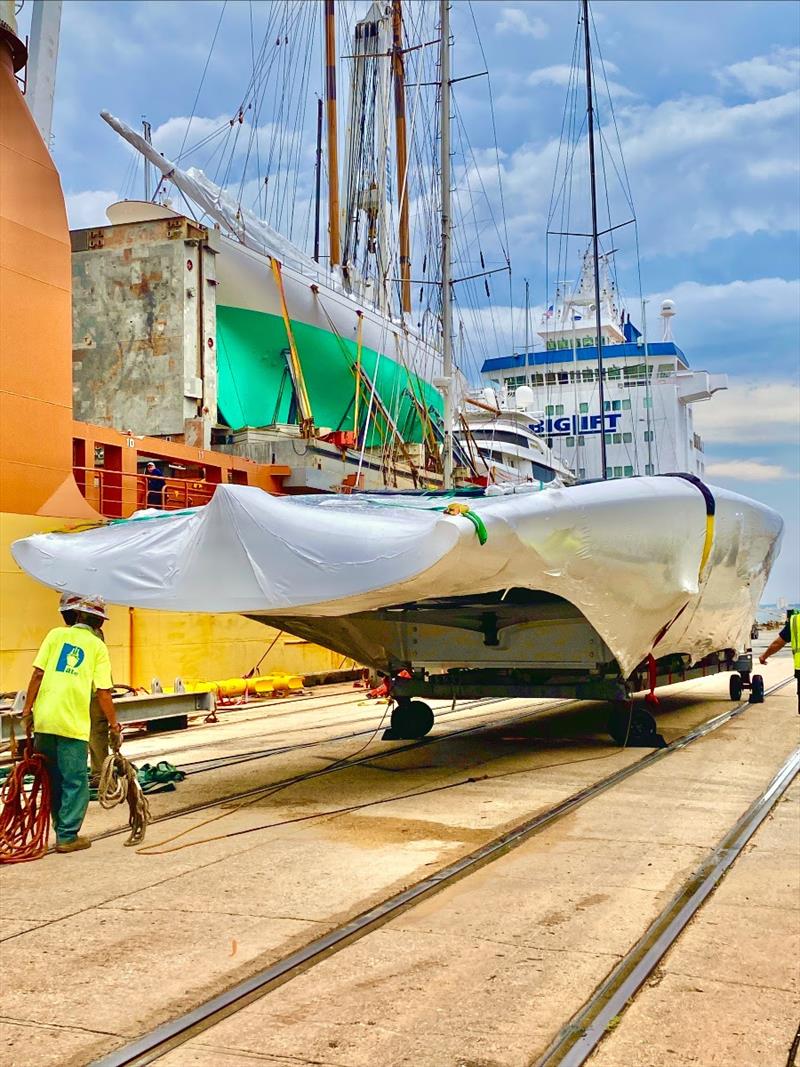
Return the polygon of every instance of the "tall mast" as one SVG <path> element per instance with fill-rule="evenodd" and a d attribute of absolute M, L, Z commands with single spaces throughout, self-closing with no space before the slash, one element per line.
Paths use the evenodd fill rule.
<path fill-rule="evenodd" d="M 313 259 L 319 262 L 320 230 L 321 187 L 322 152 L 323 102 L 321 98 L 317 99 L 317 132 L 315 178 L 315 213 L 314 246 Z"/>
<path fill-rule="evenodd" d="M 526 384 L 530 387 L 531 383 L 531 375 L 528 357 L 529 345 L 529 282 L 525 278 L 525 312 L 524 335 L 524 347 L 525 355 L 524 360 Z"/>
<path fill-rule="evenodd" d="M 328 156 L 329 247 L 330 266 L 338 265 L 340 261 L 340 235 L 337 124 L 336 71 L 335 16 L 334 0 L 325 0 L 325 28 L 326 94 Z"/>
<path fill-rule="evenodd" d="M 589 152 L 592 223 L 592 238 L 594 273 L 596 339 L 600 412 L 601 478 L 607 479 L 607 456 L 605 432 L 605 417 L 600 294 L 599 269 L 599 252 L 594 132 L 593 85 L 591 55 L 588 0 L 582 0 L 584 29 Z"/>
<path fill-rule="evenodd" d="M 452 309 L 451 274 L 450 163 L 450 59 L 449 0 L 440 0 L 440 118 L 441 140 L 441 273 L 444 428 L 443 453 L 443 488 L 452 489 L 453 475 Z"/>
<path fill-rule="evenodd" d="M 146 157 L 143 157 L 144 199 L 149 202 L 151 198 L 151 165 Z M 143 132 L 143 138 L 148 144 L 152 144 L 151 131 L 151 123 L 143 118 L 142 122 Z"/>
<path fill-rule="evenodd" d="M 409 212 L 409 196 L 407 170 L 407 147 L 404 67 L 402 33 L 402 0 L 392 0 L 392 22 L 393 38 L 392 59 L 394 90 L 395 133 L 396 147 L 397 191 L 399 211 L 399 259 L 401 286 L 401 305 L 404 312 L 411 313 L 411 302 Z"/>
<path fill-rule="evenodd" d="M 58 54 L 62 5 L 61 0 L 35 0 L 32 10 L 26 95 L 26 101 L 46 145 L 50 147 L 53 105 Z"/>

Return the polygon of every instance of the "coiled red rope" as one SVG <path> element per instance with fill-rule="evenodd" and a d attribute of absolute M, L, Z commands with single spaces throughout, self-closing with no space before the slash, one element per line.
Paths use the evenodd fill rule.
<path fill-rule="evenodd" d="M 46 851 L 51 815 L 50 781 L 46 771 L 44 756 L 33 749 L 33 739 L 29 737 L 21 747 L 21 756 L 17 758 L 18 748 L 12 731 L 11 742 L 12 770 L 0 788 L 0 864 L 26 862 L 40 858 Z M 33 778 L 29 790 L 25 790 L 25 779 L 28 775 Z"/>

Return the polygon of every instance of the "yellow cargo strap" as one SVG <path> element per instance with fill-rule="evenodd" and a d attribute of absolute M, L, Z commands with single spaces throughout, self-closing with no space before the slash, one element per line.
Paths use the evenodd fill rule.
<path fill-rule="evenodd" d="M 707 514 L 706 518 L 705 539 L 699 569 L 699 576 L 702 576 L 705 567 L 708 560 L 713 543 L 715 520 L 715 514 Z"/>
<path fill-rule="evenodd" d="M 357 313 L 357 347 L 355 377 L 354 425 L 354 431 L 357 440 L 359 429 L 359 409 L 361 378 L 360 372 L 361 368 L 363 325 L 363 313 L 359 310 Z"/>
<path fill-rule="evenodd" d="M 290 368 L 300 413 L 301 430 L 304 436 L 312 436 L 314 423 L 312 410 L 292 329 L 286 301 L 281 269 L 281 263 L 275 257 L 271 257 L 271 267 L 278 291 L 284 323 L 290 350 Z"/>

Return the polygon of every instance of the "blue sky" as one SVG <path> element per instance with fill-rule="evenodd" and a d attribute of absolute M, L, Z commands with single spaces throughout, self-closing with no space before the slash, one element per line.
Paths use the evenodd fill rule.
<path fill-rule="evenodd" d="M 695 408 L 696 424 L 705 437 L 708 480 L 764 501 L 782 513 L 787 525 L 783 551 L 765 596 L 800 601 L 800 439 L 800 270 L 798 202 L 800 166 L 800 7 L 788 0 L 745 2 L 598 0 L 592 6 L 611 89 L 638 220 L 643 291 L 654 310 L 665 295 L 676 299 L 675 338 L 695 367 L 729 374 L 730 390 Z M 97 116 L 105 107 L 135 125 L 146 115 L 167 151 L 190 114 L 222 6 L 222 1 L 64 0 L 52 147 L 67 196 L 72 226 L 102 224 L 106 204 L 125 193 L 135 195 L 129 151 Z M 573 0 L 517 2 L 453 0 L 454 75 L 484 70 L 482 47 L 491 78 L 513 277 L 513 302 L 522 304 L 522 278 L 531 278 L 533 304 L 546 305 L 544 233 L 577 12 Z M 195 113 L 193 132 L 236 109 L 249 76 L 249 24 L 265 25 L 272 3 L 229 0 Z M 457 84 L 455 92 L 490 204 L 499 211 L 498 175 L 484 78 Z M 493 286 L 493 317 L 508 329 L 513 321 L 508 290 Z M 311 95 L 322 88 L 317 62 L 308 75 Z M 629 248 L 620 269 L 630 283 L 634 267 Z M 19 16 L 24 32 L 31 4 Z M 347 0 L 359 15 L 367 8 Z"/>

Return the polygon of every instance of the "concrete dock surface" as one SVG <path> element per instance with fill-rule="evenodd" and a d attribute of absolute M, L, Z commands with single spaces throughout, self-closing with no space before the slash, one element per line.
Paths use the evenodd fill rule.
<path fill-rule="evenodd" d="M 173 792 L 154 796 L 145 854 L 124 846 L 125 833 L 101 837 L 85 852 L 4 868 L 0 873 L 0 1056 L 19 1067 L 86 1064 L 240 981 L 364 910 L 645 754 L 642 749 L 620 749 L 605 734 L 605 710 L 596 703 L 515 700 L 440 706 L 429 743 L 416 747 L 381 740 L 382 707 L 341 685 L 301 701 L 242 708 L 216 724 L 124 743 L 125 753 L 137 763 L 166 759 L 192 772 Z M 488 865 L 402 914 L 158 1060 L 165 1065 L 321 1064 L 340 1067 L 412 1064 L 433 1067 L 529 1067 L 764 787 L 800 740 L 794 681 L 713 733 L 623 781 Z M 589 1061 L 608 1067 L 709 1065 L 785 1067 L 800 1009 L 800 790 L 795 782 Z M 657 726 L 668 742 L 731 706 L 726 674 L 661 690 Z M 124 826 L 123 808 L 107 812 L 92 804 L 84 829 L 92 837 Z M 784 651 L 761 668 L 767 687 L 792 674 L 791 657 Z M 201 761 L 244 755 L 246 762 L 205 765 Z M 326 769 L 331 772 L 286 785 L 285 779 Z"/>

